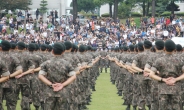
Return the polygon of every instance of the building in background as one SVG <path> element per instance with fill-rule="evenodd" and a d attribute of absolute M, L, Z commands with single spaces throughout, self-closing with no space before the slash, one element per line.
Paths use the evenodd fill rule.
<path fill-rule="evenodd" d="M 67 0 L 47 0 L 47 5 L 48 3 L 47 7 L 48 9 L 46 15 L 46 16 L 50 15 L 50 11 L 54 10 L 52 11 L 54 11 L 56 10 L 58 13 L 59 18 L 60 16 L 69 14 L 69 11 L 66 10 L 70 10 L 74 8 L 70 7 L 67 6 L 69 6 Z M 33 18 L 37 17 L 36 16 L 36 12 L 37 8 L 40 8 L 40 4 L 42 0 L 32 0 L 32 5 L 30 5 L 31 10 L 29 10 L 31 15 L 32 15 Z"/>
<path fill-rule="evenodd" d="M 174 2 L 179 6 L 180 11 L 177 12 L 184 12 L 184 0 L 178 0 Z"/>

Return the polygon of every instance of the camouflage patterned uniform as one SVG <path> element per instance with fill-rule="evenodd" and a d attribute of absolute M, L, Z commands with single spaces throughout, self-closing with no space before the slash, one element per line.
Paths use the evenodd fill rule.
<path fill-rule="evenodd" d="M 105 73 L 107 73 L 107 67 L 108 69 L 107 65 L 108 67 L 108 62 L 107 58 L 103 59 L 101 58 L 99 62 L 100 62 L 100 72 L 102 73 L 104 67 L 105 69 Z M 106 57 L 107 55 L 108 54 L 104 51 L 101 51 L 100 53 L 101 57 Z"/>
<path fill-rule="evenodd" d="M 181 82 L 177 82 L 174 86 L 169 86 L 162 82 L 159 82 L 158 84 L 159 102 L 159 109 L 157 110 L 183 110 L 181 99 Z M 151 69 L 156 73 L 158 70 L 159 72 L 158 76 L 163 77 L 161 78 L 175 77 L 179 77 L 184 69 L 183 62 L 181 62 L 181 59 L 171 54 L 166 54 L 165 56 L 160 58 L 156 60 Z"/>
<path fill-rule="evenodd" d="M 38 78 L 38 72 L 34 72 L 34 74 L 31 74 L 32 78 L 30 81 L 30 85 L 32 93 L 32 100 L 34 107 L 35 105 L 36 110 L 38 110 L 41 105 L 40 96 L 40 90 L 41 92 L 40 86 L 41 88 L 40 80 Z M 37 56 L 36 53 L 31 53 L 33 54 L 30 54 L 32 58 L 33 56 L 33 62 L 35 66 L 35 68 L 41 67 L 40 66 L 43 61 L 42 60 L 42 56 L 41 58 L 38 54 Z"/>
<path fill-rule="evenodd" d="M 138 90 L 138 88 L 136 87 L 135 86 L 137 86 L 140 88 L 140 91 L 133 91 L 138 93 L 134 93 L 133 100 L 133 106 L 136 106 L 136 104 L 135 104 L 137 100 L 137 99 L 139 95 L 139 101 L 138 103 L 139 109 L 144 110 L 145 110 L 145 105 L 147 105 L 150 109 L 151 105 L 151 82 L 150 78 L 145 78 L 143 75 L 143 73 L 136 73 L 137 75 L 136 74 L 134 78 L 135 80 L 134 83 L 138 83 L 138 85 L 136 84 L 134 84 L 134 87 L 135 90 Z M 152 54 L 149 50 L 145 50 L 144 52 L 138 54 L 133 57 L 133 63 L 137 65 L 137 67 L 138 67 L 144 70 L 144 66 L 146 65 L 146 61 L 148 60 L 149 56 L 153 55 Z M 135 79 L 136 77 L 138 79 Z M 140 94 L 140 95 L 137 94 L 141 93 Z"/>
<path fill-rule="evenodd" d="M 42 63 L 40 72 L 38 73 L 44 75 L 48 80 L 54 83 L 56 82 L 58 83 L 62 83 L 66 81 L 69 77 L 75 74 L 74 70 L 71 64 L 68 62 L 62 59 L 60 58 L 62 57 L 54 57 L 47 61 L 43 63 Z M 53 89 L 48 86 L 45 89 L 46 100 L 45 105 L 45 110 L 69 110 L 69 108 L 67 99 L 67 97 L 68 99 L 70 94 L 68 93 L 67 86 L 65 87 L 61 90 L 57 92 L 54 92 Z"/>
<path fill-rule="evenodd" d="M 3 95 L 5 96 L 6 100 L 7 109 L 10 110 L 14 110 L 16 109 L 17 99 L 15 91 L 16 91 L 16 80 L 17 79 L 14 78 L 10 79 L 10 80 L 3 83 L 2 85 L 3 91 Z M 19 60 L 18 61 L 17 57 L 14 56 L 9 54 L 9 52 L 3 52 L 1 57 L 6 65 L 8 66 L 8 69 L 10 73 L 11 74 L 18 70 L 22 69 L 22 67 Z"/>
<path fill-rule="evenodd" d="M 151 105 L 151 110 L 158 110 L 159 105 L 158 94 L 158 82 L 154 80 L 152 80 L 151 83 L 152 83 L 151 86 L 151 98 L 152 96 Z M 152 53 L 152 54 L 147 61 L 147 64 L 146 64 L 149 69 L 151 69 L 152 66 L 156 59 L 162 57 L 164 55 L 163 52 L 164 51 L 158 51 L 160 52 Z"/>
<path fill-rule="evenodd" d="M 133 77 L 132 73 L 131 73 L 126 70 L 126 73 L 124 81 L 123 91 L 124 95 L 123 94 L 124 101 L 124 105 L 128 105 L 127 109 L 128 108 L 130 108 L 131 102 L 132 104 L 133 94 Z M 125 58 L 121 60 L 127 65 L 131 66 L 131 65 L 133 61 L 133 59 L 132 59 L 135 54 L 131 53 L 127 53 L 125 57 L 123 57 Z"/>
<path fill-rule="evenodd" d="M 28 75 L 26 75 L 18 79 L 17 80 L 17 88 L 16 92 L 17 96 L 18 97 L 21 91 L 22 98 L 21 103 L 21 109 L 24 110 L 30 110 L 30 105 L 32 95 L 31 97 L 30 79 L 30 76 Z M 15 55 L 18 59 L 19 59 L 23 69 L 23 73 L 24 72 L 30 69 L 34 69 L 35 67 L 34 62 L 33 64 L 33 59 L 29 54 L 28 52 L 20 52 Z"/>
<path fill-rule="evenodd" d="M 3 76 L 9 76 L 10 74 L 9 70 L 8 72 L 8 67 L 7 66 L 3 60 L 4 59 L 0 59 L 0 75 Z M 3 87 L 2 86 L 3 82 L 0 86 L 0 110 L 4 110 L 3 107 Z M 12 109 L 13 109 L 13 108 L 12 107 Z"/>

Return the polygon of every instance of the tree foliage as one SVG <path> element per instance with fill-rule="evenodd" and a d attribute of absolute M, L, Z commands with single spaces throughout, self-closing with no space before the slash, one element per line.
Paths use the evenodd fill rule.
<path fill-rule="evenodd" d="M 42 14 L 46 13 L 48 8 L 47 7 L 48 3 L 47 5 L 47 1 L 43 0 L 42 0 L 40 4 L 40 10 L 41 14 Z"/>
<path fill-rule="evenodd" d="M 4 9 L 13 11 L 17 9 L 26 10 L 30 9 L 29 6 L 30 4 L 31 6 L 32 0 L 1 0 L 0 6 L 0 10 L 3 10 Z"/>
<path fill-rule="evenodd" d="M 97 2 L 94 2 L 94 0 L 77 0 L 77 11 L 79 12 L 83 10 L 87 13 L 87 12 L 92 11 L 98 6 L 101 6 L 99 5 L 101 4 L 97 4 Z M 72 6 L 73 6 L 73 2 L 69 5 Z M 101 2 L 98 2 L 99 3 Z"/>

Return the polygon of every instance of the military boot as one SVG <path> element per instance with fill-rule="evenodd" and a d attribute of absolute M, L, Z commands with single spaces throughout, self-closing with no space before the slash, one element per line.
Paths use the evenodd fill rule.
<path fill-rule="evenodd" d="M 146 106 L 150 109 L 148 110 L 151 110 L 151 105 Z"/>
<path fill-rule="evenodd" d="M 120 89 L 118 92 L 118 96 L 122 96 L 122 91 Z"/>
<path fill-rule="evenodd" d="M 112 84 L 115 84 L 115 80 L 112 80 Z"/>
<path fill-rule="evenodd" d="M 126 110 L 130 110 L 130 105 L 128 105 L 126 109 Z"/>
<path fill-rule="evenodd" d="M 92 89 L 92 91 L 96 91 L 95 88 L 95 86 L 93 86 Z"/>
<path fill-rule="evenodd" d="M 39 110 L 39 106 L 35 106 L 35 110 Z"/>
<path fill-rule="evenodd" d="M 133 110 L 136 110 L 136 106 L 133 106 Z"/>
<path fill-rule="evenodd" d="M 44 107 L 44 102 L 41 102 L 41 110 L 45 110 Z"/>

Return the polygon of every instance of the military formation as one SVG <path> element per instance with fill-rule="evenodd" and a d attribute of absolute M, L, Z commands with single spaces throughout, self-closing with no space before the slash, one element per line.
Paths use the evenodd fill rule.
<path fill-rule="evenodd" d="M 105 57 L 104 52 L 96 52 L 97 49 L 90 46 L 80 45 L 79 47 L 67 41 L 65 42 L 60 42 L 56 43 L 52 46 L 44 44 L 39 46 L 39 45 L 35 43 L 31 43 L 28 45 L 22 42 L 18 42 L 17 44 L 11 44 L 10 42 L 3 40 L 0 45 L 0 51 L 1 49 L 0 58 L 0 72 L 1 76 L 0 81 L 1 85 L 0 94 L 0 110 L 4 110 L 3 104 L 3 100 L 6 100 L 6 104 L 7 110 L 16 110 L 17 102 L 19 100 L 21 100 L 21 110 L 31 110 L 30 105 L 33 104 L 35 110 L 82 110 L 88 108 L 86 107 L 91 101 L 91 91 L 95 91 L 95 82 L 99 74 L 99 67 L 101 58 L 101 54 Z"/>
<path fill-rule="evenodd" d="M 182 45 L 177 45 L 171 40 L 164 41 L 160 40 L 156 41 L 154 47 L 151 42 L 147 40 L 142 43 L 140 41 L 138 44 L 113 48 L 108 52 L 101 49 L 94 48 L 90 46 L 82 45 L 78 46 L 68 41 L 64 42 L 57 42 L 52 46 L 44 44 L 39 45 L 35 43 L 31 43 L 28 45 L 22 42 L 15 44 L 9 42 L 5 40 L 3 40 L 0 45 L 0 72 L 1 76 L 0 81 L 0 110 L 4 110 L 3 105 L 3 100 L 6 100 L 6 104 L 7 110 L 16 110 L 17 101 L 21 99 L 21 110 L 31 110 L 30 106 L 32 103 L 36 110 L 83 110 L 88 108 L 85 106 L 90 104 L 91 100 L 92 91 L 95 91 L 95 81 L 105 67 L 105 73 L 107 73 L 107 68 L 110 68 L 110 80 L 117 88 L 117 94 L 123 97 L 124 102 L 123 105 L 127 105 L 126 110 L 130 110 L 132 105 L 133 110 L 146 110 L 146 106 L 150 110 L 183 110 L 184 94 L 183 83 L 184 75 L 184 55 Z"/>
<path fill-rule="evenodd" d="M 184 103 L 184 91 L 183 87 L 184 83 L 182 80 L 184 79 L 184 55 L 182 46 L 178 44 L 177 45 L 171 40 L 161 41 L 163 40 L 157 40 L 153 46 L 150 41 L 146 40 L 144 42 L 140 42 L 135 45 L 129 45 L 129 47 L 124 46 L 119 48 L 113 48 L 107 56 L 110 61 L 109 66 L 110 64 L 110 72 L 111 80 L 112 84 L 116 84 L 117 90 L 118 90 L 117 95 L 122 96 L 124 101 L 123 105 L 127 105 L 126 110 L 130 110 L 131 106 L 133 107 L 133 110 L 146 110 L 147 107 L 150 110 L 183 110 Z"/>

